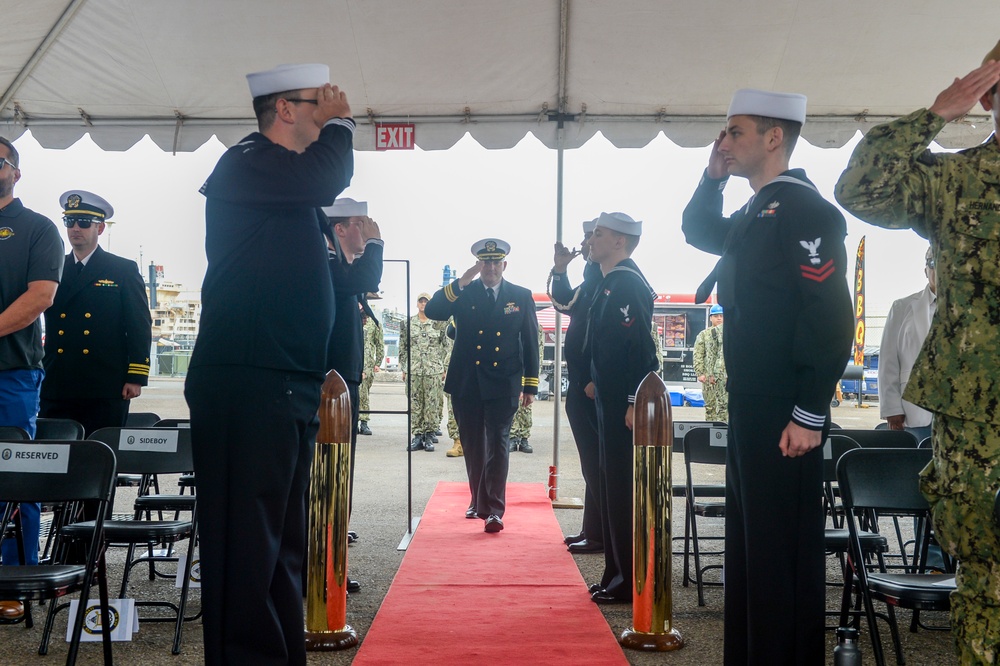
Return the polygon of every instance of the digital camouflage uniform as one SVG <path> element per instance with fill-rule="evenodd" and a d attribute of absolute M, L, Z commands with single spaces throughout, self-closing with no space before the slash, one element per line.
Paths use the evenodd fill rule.
<path fill-rule="evenodd" d="M 706 420 L 713 421 L 728 422 L 728 393 L 726 389 L 726 373 L 723 352 L 723 324 L 706 329 L 697 335 L 694 348 L 694 369 L 697 376 L 705 376 L 706 380 L 703 385 L 703 391 L 706 413 Z M 716 380 L 714 384 L 707 380 L 713 376 Z"/>
<path fill-rule="evenodd" d="M 662 376 L 663 363 L 662 344 L 662 339 L 659 332 L 657 323 L 654 320 L 651 330 L 651 334 L 654 342 L 656 359 L 657 359 L 657 366 L 655 371 L 657 374 Z"/>
<path fill-rule="evenodd" d="M 364 364 L 363 375 L 359 393 L 359 407 L 362 421 L 368 421 L 368 415 L 364 413 L 370 411 L 370 403 L 369 399 L 370 391 L 374 378 L 374 367 L 381 364 L 385 351 L 384 339 L 381 327 L 370 318 L 367 318 L 364 327 Z"/>
<path fill-rule="evenodd" d="M 532 417 L 531 405 L 526 406 L 520 405 L 515 413 L 512 423 L 509 436 L 511 442 L 517 441 L 530 438 L 530 432 L 533 424 Z M 539 325 L 538 332 L 539 358 L 544 358 L 544 336 L 543 329 Z"/>
<path fill-rule="evenodd" d="M 454 411 L 452 405 L 451 396 L 444 392 L 447 409 L 447 429 L 448 437 L 454 441 L 460 441 L 459 431 L 457 422 L 454 416 Z M 447 369 L 449 362 L 454 343 L 452 339 L 446 336 L 445 345 L 446 343 L 446 351 L 444 364 Z M 449 319 L 449 324 L 452 322 Z"/>
<path fill-rule="evenodd" d="M 438 322 L 430 320 L 420 321 L 418 314 L 410 319 L 409 326 L 400 327 L 399 353 L 400 367 L 403 372 L 407 372 L 407 360 L 411 351 L 409 371 L 412 390 L 411 401 L 411 414 L 412 430 L 413 434 L 433 433 L 440 423 L 442 387 L 441 379 L 445 369 L 444 361 L 446 353 L 445 332 Z"/>
<path fill-rule="evenodd" d="M 992 519 L 994 497 L 1000 484 L 1000 374 L 996 371 L 1000 350 L 1000 149 L 995 136 L 982 145 L 953 154 L 931 153 L 926 148 L 946 123 L 944 119 L 925 109 L 871 130 L 856 149 L 836 188 L 837 200 L 849 211 L 870 223 L 885 228 L 910 228 L 930 241 L 936 264 L 938 310 L 902 397 L 933 412 L 933 460 L 921 474 L 921 488 L 932 505 L 936 537 L 944 550 L 959 560 L 956 591 L 951 596 L 952 628 L 962 663 L 997 663 L 1000 658 L 1000 534 Z"/>

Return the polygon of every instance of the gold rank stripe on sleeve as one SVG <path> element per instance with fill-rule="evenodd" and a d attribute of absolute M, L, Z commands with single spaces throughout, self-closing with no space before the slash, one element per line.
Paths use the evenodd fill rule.
<path fill-rule="evenodd" d="M 444 287 L 444 292 L 447 299 L 451 302 L 457 301 L 457 296 L 452 288 L 452 284 L 449 284 Z"/>
<path fill-rule="evenodd" d="M 139 375 L 148 376 L 150 371 L 150 367 L 148 364 L 130 363 L 128 369 L 128 374 L 132 374 Z"/>
<path fill-rule="evenodd" d="M 538 387 L 539 383 L 539 379 L 536 377 L 522 377 L 522 386 L 527 387 Z"/>

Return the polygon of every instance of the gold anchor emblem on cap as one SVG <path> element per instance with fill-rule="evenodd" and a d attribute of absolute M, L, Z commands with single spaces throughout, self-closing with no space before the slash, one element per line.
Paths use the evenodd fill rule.
<path fill-rule="evenodd" d="M 492 252 L 491 253 L 496 251 L 497 246 L 496 242 L 491 240 L 486 242 L 485 248 L 488 252 Z"/>
<path fill-rule="evenodd" d="M 82 197 L 77 194 L 73 194 L 68 197 L 67 202 L 67 208 L 72 209 L 78 208 L 82 201 Z"/>

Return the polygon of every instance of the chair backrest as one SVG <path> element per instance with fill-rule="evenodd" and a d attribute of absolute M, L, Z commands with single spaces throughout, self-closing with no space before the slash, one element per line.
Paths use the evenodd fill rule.
<path fill-rule="evenodd" d="M 154 427 L 181 428 L 190 428 L 190 419 L 168 418 L 167 419 L 163 419 L 154 424 Z"/>
<path fill-rule="evenodd" d="M 847 451 L 855 449 L 861 448 L 859 444 L 848 436 L 840 434 L 830 434 L 824 444 L 823 453 L 823 477 L 824 482 L 833 482 L 837 481 L 837 462 Z"/>
<path fill-rule="evenodd" d="M 684 452 L 686 464 L 725 464 L 728 438 L 728 428 L 724 426 L 714 426 L 710 427 L 698 427 L 688 431 L 684 438 Z"/>
<path fill-rule="evenodd" d="M 35 439 L 40 440 L 52 440 L 56 439 L 65 440 L 83 440 L 85 435 L 85 430 L 82 424 L 72 419 L 64 418 L 38 418 L 36 421 L 37 425 Z"/>
<path fill-rule="evenodd" d="M 885 430 L 889 429 L 889 424 L 886 422 L 881 422 L 876 425 L 874 429 L 877 430 Z"/>
<path fill-rule="evenodd" d="M 926 437 L 918 443 L 918 448 L 922 448 L 931 449 L 932 447 L 932 437 Z"/>
<path fill-rule="evenodd" d="M 116 474 L 116 462 L 114 452 L 104 443 L 88 440 L 57 440 L 42 443 L 30 442 L 0 442 L 0 499 L 23 502 L 56 502 L 82 500 L 109 501 Z"/>
<path fill-rule="evenodd" d="M 684 439 L 687 433 L 695 428 L 704 427 L 725 427 L 728 425 L 724 422 L 708 421 L 673 421 L 674 430 L 673 447 L 674 452 L 683 452 L 684 448 Z"/>
<path fill-rule="evenodd" d="M 839 460 L 837 466 L 837 477 L 845 509 L 872 509 L 903 513 L 922 514 L 930 507 L 919 488 L 919 473 L 930 461 L 932 452 L 927 449 L 861 449 L 847 451 Z"/>
<path fill-rule="evenodd" d="M 150 412 L 136 412 L 127 414 L 125 427 L 134 428 L 152 427 L 160 421 L 162 420 L 157 414 Z"/>
<path fill-rule="evenodd" d="M 891 430 L 843 429 L 837 433 L 848 436 L 859 444 L 861 448 L 897 448 L 912 449 L 917 448 L 917 439 L 911 432 Z"/>
<path fill-rule="evenodd" d="M 172 474 L 189 472 L 193 470 L 190 429 L 184 428 L 101 428 L 89 437 L 105 443 L 116 453 L 118 474 Z"/>
<path fill-rule="evenodd" d="M 0 441 L 9 441 L 28 440 L 31 438 L 26 431 L 19 427 L 15 426 L 0 426 Z"/>

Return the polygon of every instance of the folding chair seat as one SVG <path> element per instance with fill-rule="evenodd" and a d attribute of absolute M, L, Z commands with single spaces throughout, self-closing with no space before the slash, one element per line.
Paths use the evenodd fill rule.
<path fill-rule="evenodd" d="M 698 592 L 698 605 L 704 607 L 704 586 L 709 585 L 721 585 L 721 582 L 705 582 L 704 577 L 705 572 L 716 569 L 722 570 L 722 563 L 701 565 L 702 555 L 719 556 L 724 554 L 724 549 L 708 551 L 702 550 L 701 541 L 723 541 L 725 536 L 699 536 L 697 518 L 725 518 L 725 484 L 720 484 L 715 487 L 721 489 L 721 496 L 715 495 L 697 494 L 693 482 L 692 465 L 720 465 L 724 468 L 726 461 L 728 430 L 725 426 L 693 428 L 684 436 L 684 453 L 686 477 L 685 483 L 686 491 L 685 495 L 688 526 L 690 530 L 690 553 L 694 563 L 692 580 L 686 541 L 684 564 L 684 585 L 690 581 L 696 584 Z"/>
<path fill-rule="evenodd" d="M 157 500 L 148 500 L 149 506 L 133 506 L 133 513 L 130 520 L 105 520 L 104 539 L 107 544 L 128 546 L 119 598 L 125 598 L 132 569 L 142 563 L 150 563 L 150 581 L 158 575 L 154 568 L 156 563 L 178 561 L 177 555 L 168 551 L 165 555 L 156 551 L 157 546 L 173 544 L 186 539 L 189 543 L 188 552 L 193 552 L 197 531 L 197 508 L 195 495 L 188 495 L 180 502 L 171 505 L 191 512 L 191 520 L 142 520 L 142 514 L 158 508 L 154 504 Z M 117 452 L 119 469 L 126 473 L 142 475 L 145 480 L 154 475 L 172 475 L 190 471 L 193 467 L 189 429 L 149 428 L 105 428 L 93 433 L 92 438 L 106 443 Z M 175 622 L 173 654 L 179 653 L 183 621 L 193 619 L 184 616 L 189 589 L 191 557 L 185 559 L 184 579 L 179 602 L 136 600 L 136 607 L 159 607 L 171 609 L 173 617 L 153 616 L 140 618 L 141 622 Z M 89 520 L 63 527 L 62 534 L 75 535 L 88 526 Z M 144 548 L 146 554 L 136 557 L 136 547 Z M 141 491 L 149 490 L 149 483 L 144 481 Z M 145 440 L 161 443 L 146 444 Z M 50 611 L 49 624 L 54 615 Z"/>
<path fill-rule="evenodd" d="M 0 498 L 8 501 L 7 507 L 12 507 L 16 501 L 35 502 L 70 502 L 95 501 L 100 509 L 98 519 L 92 522 L 88 531 L 80 536 L 90 542 L 84 564 L 42 564 L 31 566 L 0 566 L 0 598 L 25 602 L 26 627 L 32 626 L 30 604 L 32 600 L 54 599 L 79 591 L 80 597 L 66 663 L 75 664 L 79 649 L 80 639 L 87 615 L 90 589 L 96 572 L 101 604 L 101 626 L 111 626 L 108 610 L 108 592 L 103 534 L 104 516 L 112 493 L 115 474 L 115 455 L 105 444 L 94 441 L 55 440 L 44 443 L 49 457 L 15 465 L 0 460 Z M 110 631 L 103 634 L 104 664 L 112 664 Z M 9 442 L 0 445 L 5 450 L 20 448 L 28 452 L 39 444 L 24 443 L 16 444 Z M 5 661 L 11 657 L 8 650 L 4 656 Z"/>
<path fill-rule="evenodd" d="M 871 637 L 876 664 L 883 666 L 885 662 L 874 604 L 874 600 L 886 603 L 887 612 L 884 616 L 889 625 L 898 664 L 904 664 L 895 612 L 896 607 L 918 610 L 948 611 L 950 607 L 949 595 L 955 588 L 953 576 L 923 573 L 923 562 L 926 557 L 926 546 L 916 555 L 914 564 L 903 568 L 903 573 L 889 573 L 881 555 L 873 571 L 866 565 L 860 541 L 859 517 L 873 512 L 877 515 L 889 513 L 895 516 L 910 516 L 916 519 L 923 543 L 928 543 L 930 535 L 930 509 L 919 489 L 919 473 L 931 459 L 931 451 L 924 449 L 862 449 L 845 452 L 838 462 L 837 473 L 851 539 L 847 575 L 856 577 Z M 846 624 L 846 615 L 841 618 L 841 624 Z"/>

